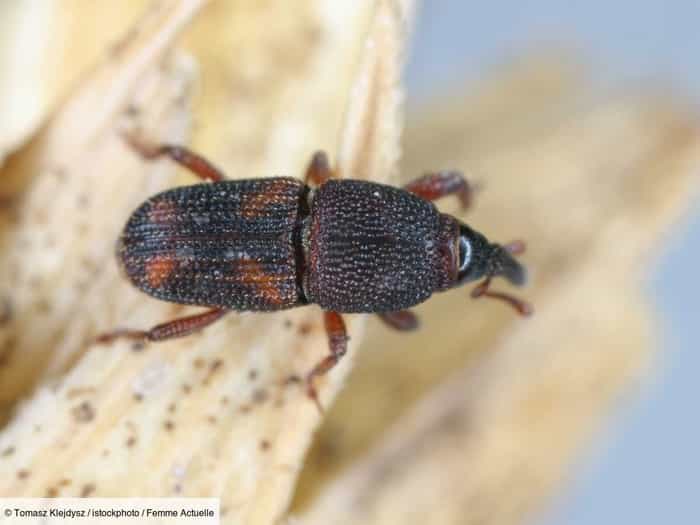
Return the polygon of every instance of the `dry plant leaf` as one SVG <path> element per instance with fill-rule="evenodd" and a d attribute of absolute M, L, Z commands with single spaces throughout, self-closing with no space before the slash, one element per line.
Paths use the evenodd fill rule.
<path fill-rule="evenodd" d="M 196 93 L 195 107 L 196 123 L 193 135 L 193 145 L 221 165 L 231 178 L 283 174 L 302 174 L 313 150 L 323 149 L 335 156 L 351 87 L 358 72 L 358 63 L 366 52 L 364 46 L 368 25 L 376 8 L 376 2 L 335 2 L 313 1 L 265 3 L 254 0 L 243 0 L 231 8 L 230 2 L 215 1 L 185 35 L 182 43 L 198 57 L 204 79 Z"/>
<path fill-rule="evenodd" d="M 303 456 L 320 416 L 300 385 L 288 380 L 308 371 L 329 351 L 317 308 L 264 315 L 232 315 L 198 335 L 133 351 L 124 341 L 106 347 L 90 343 L 99 332 L 121 326 L 146 327 L 191 310 L 144 297 L 118 275 L 113 256 L 114 241 L 129 213 L 141 200 L 181 179 L 170 162 L 146 163 L 127 148 L 118 135 L 123 128 L 137 125 L 150 139 L 184 143 L 192 111 L 198 120 L 194 135 L 197 148 L 236 176 L 300 174 L 314 148 L 341 145 L 338 166 L 345 175 L 361 165 L 364 177 L 381 181 L 394 170 L 400 130 L 398 68 L 412 2 L 345 2 L 310 0 L 278 8 L 290 10 L 289 17 L 257 2 L 214 2 L 202 12 L 196 29 L 183 40 L 215 81 L 209 96 L 189 104 L 194 63 L 178 53 L 163 56 L 179 31 L 188 24 L 203 1 L 160 2 L 82 83 L 35 139 L 3 167 L 3 176 L 31 173 L 11 212 L 2 214 L 1 296 L 9 308 L 0 328 L 0 399 L 12 418 L 0 434 L 0 494 L 17 496 L 62 495 L 71 496 L 220 495 L 222 512 L 226 522 L 271 523 L 286 509 Z M 320 384 L 324 404 L 329 404 L 348 370 L 356 343 L 361 339 L 362 315 L 350 320 L 351 354 Z M 213 53 L 207 44 L 226 41 L 227 23 L 234 20 L 248 29 L 230 47 Z M 366 88 L 367 102 L 350 96 Z M 224 135 L 208 135 L 210 124 Z M 248 136 L 242 150 L 238 139 Z"/>
<path fill-rule="evenodd" d="M 334 523 L 521 523 L 565 477 L 573 457 L 620 396 L 647 366 L 653 339 L 653 318 L 638 288 L 663 235 L 687 207 L 696 190 L 700 151 L 700 131 L 684 109 L 648 95 L 586 107 L 580 104 L 582 83 L 560 79 L 551 85 L 565 88 L 559 97 L 540 97 L 522 88 L 541 84 L 514 74 L 485 108 L 475 109 L 487 95 L 444 97 L 408 122 L 404 167 L 464 167 L 484 184 L 469 222 L 496 239 L 526 238 L 531 248 L 524 258 L 534 277 L 525 293 L 536 305 L 536 316 L 524 323 L 498 304 L 469 304 L 468 294 L 456 292 L 434 298 L 421 312 L 423 332 L 404 338 L 372 325 L 350 380 L 321 429 L 302 479 L 296 508 L 303 524 L 326 523 L 329 513 L 339 517 Z M 552 67 L 533 76 L 552 80 Z"/>
<path fill-rule="evenodd" d="M 94 308 L 104 302 L 105 286 L 115 286 L 119 279 L 113 267 L 114 241 L 127 215 L 142 197 L 143 192 L 162 188 L 168 178 L 143 176 L 125 188 L 124 176 L 144 165 L 129 153 L 118 136 L 118 122 L 127 106 L 135 107 L 163 97 L 151 114 L 154 121 L 173 118 L 164 127 L 164 133 L 174 133 L 173 140 L 183 140 L 190 111 L 181 105 L 186 101 L 192 66 L 176 60 L 171 65 L 172 71 L 148 73 L 159 61 L 173 37 L 194 14 L 201 1 L 190 0 L 152 10 L 128 38 L 80 87 L 27 148 L 10 159 L 3 171 L 3 176 L 26 178 L 27 189 L 18 196 L 11 212 L 3 217 L 3 250 L 0 262 L 3 298 L 11 303 L 12 319 L 0 328 L 4 366 L 0 370 L 0 401 L 5 408 L 28 391 L 37 381 L 54 377 L 66 369 L 94 335 L 95 325 L 101 320 L 84 312 L 110 316 L 104 307 Z M 113 272 L 101 272 L 111 267 Z"/>
<path fill-rule="evenodd" d="M 60 2 L 0 2 L 0 78 L 4 79 L 0 87 L 0 113 L 3 125 L 0 129 L 0 166 L 6 153 L 13 151 L 36 130 L 46 117 L 66 95 L 71 86 L 100 58 L 106 46 L 110 44 L 132 24 L 148 3 L 143 0 L 123 0 L 119 2 L 97 2 L 86 0 L 64 0 Z"/>
<path fill-rule="evenodd" d="M 41 107 L 42 92 L 40 56 L 44 46 L 40 39 L 49 24 L 51 10 L 38 8 L 30 3 L 6 2 L 0 5 L 0 70 L 3 81 L 0 85 L 0 114 L 2 118 L 0 129 L 0 166 L 7 152 L 12 151 L 38 124 L 42 112 Z"/>

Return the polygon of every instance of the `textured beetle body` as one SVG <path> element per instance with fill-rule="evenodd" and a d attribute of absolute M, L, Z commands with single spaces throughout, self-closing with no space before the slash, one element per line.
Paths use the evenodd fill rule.
<path fill-rule="evenodd" d="M 428 299 L 434 291 L 449 288 L 456 279 L 458 226 L 454 219 L 438 212 L 433 204 L 407 192 L 388 186 L 363 181 L 330 180 L 313 193 L 297 179 L 275 178 L 219 182 L 172 189 L 152 197 L 133 213 L 119 242 L 118 256 L 126 273 L 135 285 L 147 293 L 162 300 L 238 310 L 271 311 L 317 302 L 323 309 L 341 312 L 392 312 L 412 306 Z"/>
<path fill-rule="evenodd" d="M 471 190 L 461 172 L 428 172 L 401 189 L 365 181 L 334 179 L 326 153 L 316 152 L 309 163 L 304 180 L 313 184 L 316 190 L 296 179 L 283 177 L 232 181 L 204 158 L 182 146 L 147 143 L 127 135 L 127 141 L 143 158 L 153 160 L 165 155 L 211 183 L 171 189 L 146 200 L 130 217 L 118 242 L 117 257 L 128 278 L 140 289 L 160 300 L 211 307 L 208 311 L 175 319 L 144 330 L 119 329 L 96 338 L 104 344 L 119 338 L 156 342 L 185 336 L 214 323 L 230 310 L 275 311 L 316 302 L 323 310 L 330 352 L 306 374 L 306 394 L 322 409 L 314 380 L 330 371 L 347 351 L 347 333 L 341 313 L 375 313 L 392 328 L 412 331 L 419 323 L 409 308 L 428 299 L 432 294 L 484 278 L 472 292 L 472 297 L 490 297 L 506 302 L 525 316 L 531 312 L 530 306 L 512 295 L 488 290 L 493 277 L 501 276 L 517 286 L 525 283 L 525 269 L 513 258 L 524 250 L 524 243 L 496 244 L 450 215 L 440 213 L 431 201 L 447 195 L 457 195 L 465 209 L 471 200 Z"/>
<path fill-rule="evenodd" d="M 127 223 L 118 245 L 118 257 L 127 275 L 138 288 L 157 298 L 178 303 L 220 307 L 236 310 L 272 311 L 305 304 L 298 261 L 302 256 L 299 238 L 301 224 L 307 209 L 307 187 L 295 178 L 279 178 L 227 181 L 176 188 L 156 195 L 148 200 L 135 211 Z"/>

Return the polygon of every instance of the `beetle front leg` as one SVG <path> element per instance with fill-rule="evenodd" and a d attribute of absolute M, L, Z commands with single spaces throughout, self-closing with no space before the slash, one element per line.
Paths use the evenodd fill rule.
<path fill-rule="evenodd" d="M 306 171 L 304 180 L 306 184 L 312 183 L 316 186 L 320 186 L 330 179 L 334 177 L 334 173 L 330 166 L 327 155 L 324 151 L 316 151 L 310 161 Z"/>
<path fill-rule="evenodd" d="M 404 310 L 400 311 L 381 313 L 377 314 L 382 321 L 390 327 L 399 331 L 412 331 L 418 328 L 419 324 L 419 320 L 415 314 L 408 310 Z"/>
<path fill-rule="evenodd" d="M 442 197 L 452 195 L 456 195 L 459 199 L 463 209 L 469 208 L 472 202 L 474 190 L 461 172 L 455 171 L 443 171 L 434 173 L 428 173 L 404 186 L 405 190 L 427 200 L 433 201 Z"/>
<path fill-rule="evenodd" d="M 325 374 L 334 367 L 345 354 L 347 350 L 347 344 L 348 338 L 345 324 L 341 315 L 336 312 L 324 312 L 324 322 L 329 344 L 330 354 L 317 364 L 306 377 L 306 381 L 307 395 L 313 400 L 321 414 L 323 413 L 323 408 L 318 397 L 318 393 L 314 383 L 315 378 Z"/>
<path fill-rule="evenodd" d="M 125 139 L 129 146 L 133 149 L 145 159 L 150 160 L 154 160 L 163 156 L 168 157 L 187 169 L 202 180 L 208 180 L 214 182 L 219 182 L 225 180 L 223 173 L 201 156 L 181 146 L 166 144 L 151 144 L 131 134 L 126 134 Z"/>
<path fill-rule="evenodd" d="M 118 330 L 98 336 L 96 340 L 97 343 L 110 343 L 117 339 L 123 338 L 138 341 L 147 341 L 151 342 L 162 341 L 187 336 L 194 332 L 202 329 L 212 324 L 218 320 L 230 310 L 218 308 L 214 308 L 202 313 L 184 317 L 173 320 L 157 325 L 149 330 L 144 331 L 130 330 Z"/>

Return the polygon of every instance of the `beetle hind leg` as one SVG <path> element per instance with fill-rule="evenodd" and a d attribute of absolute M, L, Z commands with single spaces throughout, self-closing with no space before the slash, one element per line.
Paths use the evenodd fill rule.
<path fill-rule="evenodd" d="M 315 384 L 315 379 L 320 376 L 324 375 L 336 365 L 345 354 L 347 350 L 347 344 L 348 338 L 345 324 L 341 315 L 336 312 L 324 312 L 324 322 L 329 344 L 330 354 L 318 363 L 306 376 L 306 386 L 307 394 L 316 405 L 322 415 L 324 411 L 320 402 Z"/>
<path fill-rule="evenodd" d="M 214 308 L 202 313 L 176 319 L 157 325 L 149 330 L 142 331 L 134 330 L 118 330 L 111 332 L 102 334 L 95 339 L 98 344 L 103 344 L 110 343 L 118 339 L 127 339 L 137 341 L 157 342 L 187 336 L 212 324 L 225 315 L 229 310 L 218 308 Z"/>

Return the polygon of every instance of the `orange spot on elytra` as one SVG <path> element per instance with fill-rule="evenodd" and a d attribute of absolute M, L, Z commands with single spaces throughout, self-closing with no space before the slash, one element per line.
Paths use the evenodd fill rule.
<path fill-rule="evenodd" d="M 277 180 L 269 184 L 264 191 L 257 193 L 248 193 L 243 195 L 240 212 L 243 217 L 248 218 L 253 218 L 265 216 L 269 207 L 287 200 L 289 191 L 289 183 L 285 180 Z"/>
<path fill-rule="evenodd" d="M 275 277 L 266 273 L 263 269 L 261 264 L 255 261 L 249 260 L 245 260 L 243 265 L 239 260 L 235 271 L 241 276 L 241 281 L 247 283 L 253 284 L 258 292 L 262 294 L 268 303 L 275 305 L 282 304 L 283 300 L 282 294 L 275 284 Z"/>
<path fill-rule="evenodd" d="M 157 255 L 147 261 L 145 267 L 146 277 L 149 284 L 152 288 L 158 288 L 164 283 L 173 272 L 176 266 L 176 261 L 173 257 L 165 255 Z"/>
<path fill-rule="evenodd" d="M 155 224 L 168 224 L 173 222 L 177 214 L 177 205 L 173 201 L 162 199 L 164 200 L 158 200 L 152 203 L 148 213 L 148 222 Z"/>

